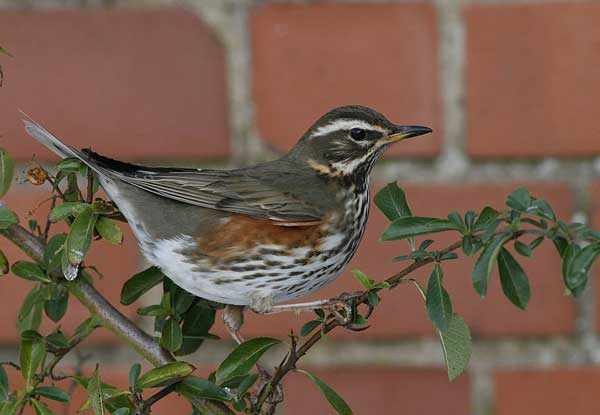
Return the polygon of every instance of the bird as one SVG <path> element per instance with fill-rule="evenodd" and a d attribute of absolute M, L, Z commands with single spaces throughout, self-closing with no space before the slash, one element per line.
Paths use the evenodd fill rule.
<path fill-rule="evenodd" d="M 336 279 L 354 255 L 365 231 L 370 205 L 370 179 L 374 164 L 393 143 L 432 132 L 432 128 L 416 125 L 397 125 L 375 110 L 361 105 L 347 105 L 330 110 L 313 123 L 292 148 L 280 158 L 246 167 L 228 170 L 142 166 L 105 157 L 89 149 L 80 149 L 67 145 L 29 117 L 23 120 L 28 134 L 62 158 L 78 158 L 96 174 L 100 184 L 128 222 L 143 254 L 148 262 L 158 267 L 178 286 L 201 298 L 226 305 L 222 317 L 233 338 L 239 342 L 243 341 L 240 331 L 245 308 L 261 313 L 319 307 L 324 301 L 290 304 L 281 304 L 318 290 Z"/>

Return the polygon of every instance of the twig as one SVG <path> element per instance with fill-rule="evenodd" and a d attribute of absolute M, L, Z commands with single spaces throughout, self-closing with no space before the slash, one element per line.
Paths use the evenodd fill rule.
<path fill-rule="evenodd" d="M 1 363 L 0 361 L 0 366 L 2 365 L 6 365 L 10 366 L 19 371 L 21 370 L 20 366 L 17 364 L 10 361 L 2 361 Z"/>
<path fill-rule="evenodd" d="M 99 317 L 104 326 L 126 341 L 139 353 L 155 366 L 159 366 L 174 361 L 173 357 L 156 343 L 153 338 L 139 328 L 112 305 L 92 286 L 80 278 L 67 285 L 70 292 L 93 314 Z M 19 225 L 13 225 L 7 229 L 0 230 L 0 233 L 15 244 L 36 262 L 43 262 L 43 255 L 45 247 L 41 240 Z M 61 276 L 54 276 L 61 279 Z"/>
<path fill-rule="evenodd" d="M 258 394 L 256 408 L 260 411 L 283 378 L 291 371 L 296 368 L 296 364 L 314 345 L 320 341 L 324 334 L 329 333 L 337 327 L 345 325 L 340 320 L 334 318 L 323 325 L 323 327 L 309 338 L 297 350 L 293 341 L 287 357 L 278 367 L 270 382 L 261 389 Z M 389 284 L 391 289 L 402 283 L 408 275 L 428 264 L 435 262 L 435 258 L 431 257 L 411 264 L 384 280 Z M 462 239 L 437 252 L 439 253 L 438 257 L 456 250 L 462 246 Z M 367 303 L 368 290 L 352 298 L 356 306 Z M 528 229 L 514 232 L 512 236 L 509 240 L 514 240 L 525 234 L 538 234 L 538 230 L 533 230 Z M 264 410 L 265 414 L 273 413 L 277 402 Z"/>
<path fill-rule="evenodd" d="M 57 195 L 53 195 L 51 204 L 50 208 L 46 221 L 45 227 L 43 233 L 43 238 L 44 242 L 47 242 L 48 238 L 48 236 L 52 223 L 50 220 L 50 214 L 56 205 L 56 202 L 58 197 Z"/>
<path fill-rule="evenodd" d="M 172 383 L 160 390 L 156 393 L 147 399 L 143 401 L 143 408 L 149 408 L 163 398 L 167 396 L 171 393 L 175 391 L 177 386 L 181 382 L 177 381 Z"/>
<path fill-rule="evenodd" d="M 88 166 L 87 173 L 87 191 L 86 195 L 87 197 L 86 202 L 90 205 L 93 201 L 93 188 L 94 176 L 92 170 Z"/>

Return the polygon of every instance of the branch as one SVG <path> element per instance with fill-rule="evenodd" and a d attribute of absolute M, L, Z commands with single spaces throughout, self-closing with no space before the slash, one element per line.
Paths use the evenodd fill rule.
<path fill-rule="evenodd" d="M 161 366 L 176 360 L 173 356 L 165 350 L 149 335 L 138 327 L 103 297 L 96 289 L 81 278 L 79 278 L 67 285 L 69 290 L 90 312 L 101 320 L 103 326 L 107 328 L 134 348 L 136 352 L 155 366 Z M 45 245 L 42 240 L 29 232 L 18 224 L 0 231 L 0 235 L 2 235 L 12 242 L 36 262 L 43 263 L 43 254 L 45 250 Z M 202 399 L 198 399 L 195 403 L 201 406 L 204 413 L 220 415 L 231 415 L 229 408 L 220 402 Z M 62 274 L 54 276 L 58 278 L 63 278 Z"/>
<path fill-rule="evenodd" d="M 103 325 L 132 346 L 142 356 L 155 366 L 159 366 L 174 361 L 173 357 L 156 343 L 152 337 L 140 329 L 103 297 L 95 288 L 79 278 L 67 285 L 70 292 L 93 314 L 99 317 Z M 33 235 L 20 225 L 13 225 L 7 229 L 0 231 L 0 233 L 16 245 L 36 262 L 43 263 L 43 255 L 45 246 L 41 239 Z"/>
<path fill-rule="evenodd" d="M 323 334 L 327 334 L 336 328 L 345 325 L 339 319 L 335 318 L 325 324 L 302 344 L 297 350 L 295 346 L 295 341 L 292 341 L 292 346 L 290 352 L 281 364 L 277 368 L 270 382 L 265 385 L 259 392 L 257 399 L 257 407 L 259 410 L 267 403 L 270 396 L 276 391 L 277 387 L 284 377 L 291 371 L 296 370 L 296 363 L 317 343 L 323 338 Z M 420 261 L 412 263 L 393 275 L 383 280 L 389 284 L 391 289 L 397 286 L 405 281 L 405 277 L 424 266 L 435 262 L 435 258 L 431 257 Z M 352 297 L 353 303 L 356 306 L 367 303 L 367 299 L 368 291 L 364 291 Z M 440 256 L 454 251 L 458 249 L 462 246 L 462 240 L 460 240 L 437 252 Z M 526 234 L 538 234 L 537 230 L 521 230 L 514 232 L 510 240 L 516 239 Z M 263 413 L 270 414 L 274 413 L 275 407 L 278 403 L 274 402 Z M 333 304 L 339 302 L 340 298 L 329 300 Z"/>

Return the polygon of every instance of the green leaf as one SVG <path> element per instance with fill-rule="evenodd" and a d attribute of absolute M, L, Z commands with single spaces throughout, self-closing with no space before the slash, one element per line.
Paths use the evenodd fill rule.
<path fill-rule="evenodd" d="M 52 281 L 38 265 L 34 263 L 26 261 L 18 261 L 12 265 L 12 273 L 17 276 L 27 280 L 39 282 L 48 283 Z"/>
<path fill-rule="evenodd" d="M 580 295 L 587 283 L 589 272 L 593 263 L 600 253 L 600 244 L 596 243 L 597 244 L 591 244 L 582 249 L 577 249 L 572 245 L 569 246 L 566 251 L 563 266 L 563 277 L 566 285 L 573 294 L 576 297 Z"/>
<path fill-rule="evenodd" d="M 564 238 L 560 236 L 556 236 L 552 238 L 553 243 L 558 252 L 562 259 L 563 256 L 564 257 L 566 250 L 569 245 L 568 241 Z"/>
<path fill-rule="evenodd" d="M 15 213 L 6 207 L 0 205 L 0 230 L 2 229 L 6 229 L 11 226 L 18 223 L 18 218 Z"/>
<path fill-rule="evenodd" d="M 82 210 L 75 220 L 72 225 L 66 241 L 66 252 L 69 263 L 76 266 L 82 262 L 91 244 L 94 226 L 97 218 L 97 216 L 92 213 L 92 209 L 89 205 L 84 209 Z"/>
<path fill-rule="evenodd" d="M 258 374 L 250 374 L 245 376 L 236 389 L 237 389 L 237 393 L 240 397 L 244 395 L 252 386 L 258 380 L 259 376 Z"/>
<path fill-rule="evenodd" d="M 541 243 L 544 242 L 544 236 L 539 236 L 533 240 L 529 245 L 529 249 L 533 252 L 533 250 L 539 246 L 540 246 Z"/>
<path fill-rule="evenodd" d="M 441 342 L 448 375 L 450 382 L 457 377 L 467 368 L 471 354 L 471 335 L 468 327 L 462 318 L 455 313 L 449 323 L 448 329 L 444 332 L 438 332 Z"/>
<path fill-rule="evenodd" d="M 44 359 L 46 352 L 42 336 L 32 330 L 23 332 L 21 335 L 20 355 L 21 374 L 26 381 L 27 387 L 31 386 L 34 375 Z"/>
<path fill-rule="evenodd" d="M 472 210 L 470 210 L 465 213 L 464 221 L 466 226 L 468 230 L 472 231 L 474 226 L 475 221 L 477 216 L 476 212 Z"/>
<path fill-rule="evenodd" d="M 68 300 L 69 296 L 68 291 L 63 289 L 64 290 L 57 290 L 50 299 L 46 300 L 44 307 L 46 315 L 53 321 L 56 322 L 60 321 L 66 313 L 68 306 Z"/>
<path fill-rule="evenodd" d="M 10 270 L 10 266 L 9 265 L 8 260 L 2 250 L 0 250 L 0 276 L 3 275 L 7 274 Z"/>
<path fill-rule="evenodd" d="M 54 207 L 51 211 L 49 215 L 49 220 L 54 223 L 64 220 L 70 217 L 76 217 L 87 208 L 91 206 L 87 203 L 77 202 L 65 202 L 61 204 Z"/>
<path fill-rule="evenodd" d="M 13 179 L 14 171 L 14 163 L 10 155 L 2 148 L 0 148 L 0 198 L 4 196 L 8 191 L 11 185 Z"/>
<path fill-rule="evenodd" d="M 34 409 L 36 415 L 54 415 L 54 414 L 45 404 L 41 402 L 36 399 L 31 399 L 31 403 Z"/>
<path fill-rule="evenodd" d="M 58 169 L 66 173 L 77 173 L 79 172 L 81 167 L 82 167 L 82 163 L 79 159 L 75 158 L 65 158 L 58 163 L 57 166 Z"/>
<path fill-rule="evenodd" d="M 371 279 L 366 276 L 363 272 L 357 269 L 353 269 L 351 272 L 361 285 L 367 290 L 369 290 L 373 288 L 373 283 Z"/>
<path fill-rule="evenodd" d="M 377 193 L 374 199 L 375 204 L 384 215 L 391 221 L 404 217 L 411 216 L 413 215 L 408 205 L 404 191 L 394 182 L 387 185 Z"/>
<path fill-rule="evenodd" d="M 10 388 L 8 380 L 8 377 L 6 372 L 1 363 L 0 365 L 0 402 L 1 402 L 5 401 L 8 397 L 10 392 Z"/>
<path fill-rule="evenodd" d="M 126 407 L 124 407 L 117 409 L 118 410 L 112 412 L 112 415 L 130 415 L 131 411 L 130 409 Z"/>
<path fill-rule="evenodd" d="M 178 322 L 173 318 L 169 318 L 166 322 L 162 330 L 161 334 L 160 345 L 166 349 L 172 352 L 178 350 L 181 346 L 183 341 L 183 337 L 181 329 Z"/>
<path fill-rule="evenodd" d="M 17 328 L 20 333 L 30 330 L 37 330 L 41 324 L 44 298 L 44 290 L 39 287 L 36 287 L 27 295 L 19 311 L 17 322 Z"/>
<path fill-rule="evenodd" d="M 428 315 L 431 320 L 439 330 L 443 332 L 447 330 L 450 321 L 453 315 L 453 307 L 448 293 L 443 286 L 442 282 L 443 276 L 442 270 L 439 264 L 436 264 L 429 278 L 426 296 L 426 304 Z"/>
<path fill-rule="evenodd" d="M 135 384 L 137 390 L 142 390 L 146 388 L 152 388 L 162 386 L 172 382 L 177 381 L 189 375 L 194 371 L 194 367 L 184 362 L 173 362 L 153 369 L 142 375 Z"/>
<path fill-rule="evenodd" d="M 517 252 L 522 255 L 526 257 L 531 257 L 532 253 L 533 253 L 531 248 L 527 245 L 518 240 L 516 240 L 514 244 L 514 247 Z"/>
<path fill-rule="evenodd" d="M 216 383 L 220 384 L 234 377 L 247 374 L 248 372 L 265 352 L 273 346 L 279 343 L 279 340 L 266 337 L 258 337 L 245 342 L 241 344 L 229 354 L 225 360 L 219 366 L 215 375 Z"/>
<path fill-rule="evenodd" d="M 374 307 L 378 305 L 380 301 L 380 299 L 376 292 L 372 291 L 367 293 L 367 300 L 368 304 Z"/>
<path fill-rule="evenodd" d="M 101 215 L 108 215 L 114 213 L 115 209 L 114 206 L 103 199 L 96 199 L 92 204 L 93 209 L 94 213 Z"/>
<path fill-rule="evenodd" d="M 189 376 L 176 386 L 176 391 L 186 397 L 195 406 L 201 400 L 206 399 L 224 401 L 230 401 L 231 397 L 226 390 L 205 379 Z"/>
<path fill-rule="evenodd" d="M 338 414 L 345 415 L 350 415 L 353 413 L 351 409 L 345 401 L 329 386 L 321 380 L 311 373 L 304 370 L 296 370 L 302 373 L 309 377 L 313 381 L 320 391 L 331 405 L 335 409 Z"/>
<path fill-rule="evenodd" d="M 476 262 L 472 274 L 472 278 L 474 289 L 481 297 L 485 297 L 487 291 L 488 281 L 499 251 L 503 244 L 511 238 L 511 233 L 503 233 L 494 237 L 484 248 Z"/>
<path fill-rule="evenodd" d="M 150 306 L 139 308 L 137 311 L 138 315 L 144 316 L 161 317 L 167 317 L 169 314 L 168 310 L 166 310 L 160 305 L 150 305 Z"/>
<path fill-rule="evenodd" d="M 129 398 L 130 392 L 120 390 L 113 386 L 100 381 L 99 377 L 97 381 L 99 385 L 98 391 L 93 394 L 90 393 L 90 386 L 94 386 L 93 382 L 96 382 L 91 377 L 89 380 L 83 379 L 76 380 L 88 390 L 89 399 L 79 408 L 78 412 L 83 412 L 92 409 L 98 408 L 104 411 L 104 407 L 110 414 L 120 408 L 129 408 L 130 410 L 133 408 L 133 404 Z M 99 405 L 100 402 L 103 405 Z"/>
<path fill-rule="evenodd" d="M 38 285 L 31 290 L 26 296 L 21 305 L 17 318 L 21 319 L 25 318 L 28 314 L 30 314 L 32 309 L 35 304 L 43 302 L 45 298 L 45 291 Z"/>
<path fill-rule="evenodd" d="M 96 222 L 96 229 L 98 233 L 103 239 L 112 244 L 118 245 L 122 243 L 123 239 L 123 232 L 113 219 L 102 216 L 100 216 Z"/>
<path fill-rule="evenodd" d="M 209 331 L 215 322 L 215 316 L 216 310 L 199 301 L 195 304 L 185 313 L 182 326 L 183 342 L 181 348 L 177 350 L 176 355 L 184 355 L 192 353 L 200 347 L 205 339 L 210 337 Z"/>
<path fill-rule="evenodd" d="M 505 295 L 513 304 L 521 309 L 525 309 L 528 303 L 531 294 L 529 282 L 523 269 L 510 253 L 510 252 L 503 247 L 500 250 L 497 261 L 502 288 Z"/>
<path fill-rule="evenodd" d="M 44 252 L 44 263 L 49 271 L 55 270 L 61 266 L 61 258 L 67 236 L 66 234 L 62 233 L 55 235 L 49 240 Z"/>
<path fill-rule="evenodd" d="M 88 337 L 95 329 L 101 326 L 100 320 L 96 316 L 92 316 L 85 320 L 75 329 L 75 333 L 74 337 L 77 339 L 84 339 Z"/>
<path fill-rule="evenodd" d="M 527 212 L 531 205 L 532 201 L 531 195 L 528 190 L 523 187 L 519 187 L 509 195 L 506 201 L 506 205 L 515 210 L 521 212 Z"/>
<path fill-rule="evenodd" d="M 462 242 L 462 249 L 465 254 L 465 255 L 470 256 L 474 254 L 481 245 L 477 243 L 475 238 L 471 235 L 467 235 L 463 237 Z"/>
<path fill-rule="evenodd" d="M 304 337 L 311 333 L 313 330 L 322 325 L 322 321 L 318 320 L 311 320 L 304 324 L 301 329 L 300 334 L 303 338 Z"/>
<path fill-rule="evenodd" d="M 180 316 L 186 312 L 191 306 L 194 302 L 196 297 L 194 295 L 177 286 L 172 294 L 172 308 L 176 316 Z"/>
<path fill-rule="evenodd" d="M 448 214 L 448 220 L 453 223 L 456 227 L 462 231 L 466 230 L 465 225 L 462 216 L 455 211 Z"/>
<path fill-rule="evenodd" d="M 556 216 L 551 206 L 545 200 L 541 199 L 537 199 L 533 201 L 530 211 L 531 210 L 538 216 L 551 221 L 556 221 Z"/>
<path fill-rule="evenodd" d="M 56 387 L 48 386 L 42 386 L 34 389 L 33 394 L 35 394 L 53 400 L 66 403 L 70 401 L 70 395 L 66 392 Z"/>
<path fill-rule="evenodd" d="M 121 298 L 120 300 L 122 304 L 127 305 L 131 304 L 156 285 L 162 282 L 165 276 L 158 267 L 153 266 L 132 276 L 124 285 L 121 292 Z"/>
<path fill-rule="evenodd" d="M 48 346 L 49 351 L 56 350 L 65 350 L 69 348 L 70 344 L 69 340 L 66 337 L 59 329 L 46 337 L 46 342 Z"/>
<path fill-rule="evenodd" d="M 130 387 L 134 387 L 137 383 L 141 373 L 141 365 L 138 363 L 134 363 L 130 369 L 128 377 Z"/>
<path fill-rule="evenodd" d="M 492 223 L 496 221 L 499 215 L 499 212 L 491 207 L 487 206 L 481 211 L 474 225 L 474 230 L 479 231 L 483 230 L 489 226 Z"/>
<path fill-rule="evenodd" d="M 428 217 L 405 217 L 393 221 L 387 229 L 383 233 L 381 238 L 383 241 L 404 239 L 413 236 L 452 230 L 461 230 L 455 224 L 448 220 Z"/>
<path fill-rule="evenodd" d="M 91 405 L 93 411 L 95 415 L 104 415 L 104 395 L 102 389 L 102 383 L 100 379 L 99 370 L 97 365 L 92 376 L 89 380 L 86 389 L 89 396 L 89 401 Z"/>

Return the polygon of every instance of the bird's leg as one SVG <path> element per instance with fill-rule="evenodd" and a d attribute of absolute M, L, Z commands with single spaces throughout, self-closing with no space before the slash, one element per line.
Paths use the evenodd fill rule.
<path fill-rule="evenodd" d="M 263 313 L 266 314 L 271 314 L 290 311 L 291 312 L 297 312 L 314 310 L 319 309 L 328 308 L 337 304 L 339 302 L 334 299 L 326 299 L 322 300 L 319 300 L 308 302 L 277 305 L 272 306 L 271 310 Z"/>
<path fill-rule="evenodd" d="M 231 337 L 239 344 L 243 343 L 244 340 L 239 330 L 243 324 L 244 318 L 243 314 L 244 310 L 244 306 L 230 305 L 226 305 L 222 313 L 222 319 Z"/>
<path fill-rule="evenodd" d="M 336 319 L 345 327 L 352 330 L 361 330 L 365 327 L 354 327 L 352 324 L 355 314 L 355 305 L 354 300 L 363 294 L 359 292 L 354 294 L 349 294 L 345 293 L 336 298 L 299 303 L 276 305 L 272 306 L 270 310 L 262 313 L 270 314 L 289 311 L 298 313 L 302 311 L 321 309 L 331 312 Z M 373 311 L 370 308 L 368 315 Z"/>

